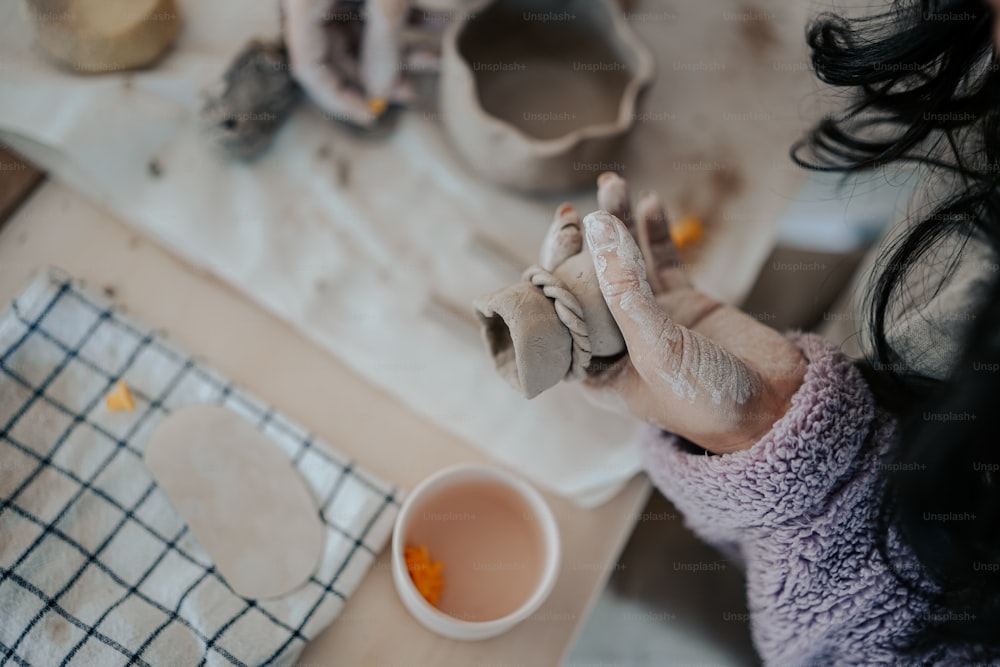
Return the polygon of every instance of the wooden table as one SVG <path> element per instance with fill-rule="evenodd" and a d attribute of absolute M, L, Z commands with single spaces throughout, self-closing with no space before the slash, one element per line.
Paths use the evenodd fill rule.
<path fill-rule="evenodd" d="M 485 460 L 483 453 L 414 414 L 393 398 L 371 386 L 297 332 L 210 275 L 196 271 L 77 194 L 56 183 L 46 182 L 0 228 L 0 300 L 8 303 L 44 265 L 55 265 L 112 296 L 118 304 L 171 338 L 381 476 L 408 489 L 439 468 L 459 462 Z M 561 575 L 551 596 L 538 613 L 505 636 L 473 644 L 443 639 L 425 630 L 405 611 L 393 588 L 387 552 L 383 553 L 337 619 L 306 648 L 299 667 L 369 666 L 378 667 L 472 665 L 551 666 L 559 664 L 607 579 L 648 497 L 650 485 L 644 477 L 635 479 L 612 501 L 594 510 L 584 510 L 558 498 L 548 497 L 559 523 L 564 545 Z"/>

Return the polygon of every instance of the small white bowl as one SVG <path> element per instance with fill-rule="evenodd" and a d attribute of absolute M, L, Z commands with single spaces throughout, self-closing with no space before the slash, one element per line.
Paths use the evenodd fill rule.
<path fill-rule="evenodd" d="M 461 464 L 441 470 L 422 481 L 407 497 L 401 508 L 394 527 L 392 543 L 392 569 L 395 586 L 404 605 L 417 620 L 431 631 L 446 637 L 461 640 L 480 640 L 496 636 L 508 631 L 535 612 L 550 594 L 558 576 L 561 559 L 561 541 L 557 523 L 545 500 L 532 486 L 514 475 L 496 467 L 477 464 Z M 530 509 L 539 524 L 544 545 L 544 561 L 539 581 L 530 597 L 518 608 L 505 616 L 487 621 L 468 621 L 444 613 L 427 602 L 414 585 L 405 564 L 404 551 L 407 530 L 415 508 L 430 495 L 454 485 L 478 481 L 499 483 L 515 493 Z"/>

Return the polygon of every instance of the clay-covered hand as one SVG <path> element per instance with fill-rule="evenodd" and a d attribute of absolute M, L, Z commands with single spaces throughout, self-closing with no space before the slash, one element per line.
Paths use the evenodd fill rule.
<path fill-rule="evenodd" d="M 641 194 L 633 217 L 626 181 L 611 173 L 602 175 L 598 182 L 599 211 L 584 217 L 583 229 L 604 298 L 624 337 L 628 353 L 623 358 L 591 364 L 585 385 L 595 402 L 677 434 L 715 454 L 750 448 L 787 410 L 792 396 L 803 380 L 807 364 L 798 350 L 782 335 L 734 307 L 717 302 L 694 288 L 681 266 L 660 200 L 654 192 Z"/>
<path fill-rule="evenodd" d="M 410 12 L 410 0 L 282 0 L 285 18 L 284 32 L 293 76 L 313 101 L 333 118 L 364 127 L 372 126 L 389 103 L 407 104 L 414 98 L 413 86 L 399 73 L 405 69 L 432 67 L 433 56 L 424 51 L 404 48 L 403 34 Z"/>

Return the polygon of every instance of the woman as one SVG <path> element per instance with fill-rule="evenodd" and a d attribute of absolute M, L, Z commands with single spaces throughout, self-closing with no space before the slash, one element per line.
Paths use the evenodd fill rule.
<path fill-rule="evenodd" d="M 650 477 L 684 514 L 690 527 L 745 566 L 754 643 L 766 664 L 963 664 L 1000 660 L 1000 312 L 1000 287 L 995 279 L 1000 251 L 1000 67 L 994 53 L 994 11 L 980 0 L 899 2 L 886 14 L 860 21 L 821 16 L 807 32 L 817 74 L 827 83 L 851 89 L 858 95 L 845 119 L 827 119 L 793 152 L 798 160 L 823 168 L 855 171 L 910 159 L 926 165 L 937 190 L 949 192 L 886 249 L 870 292 L 869 359 L 855 366 L 830 343 L 812 335 L 781 335 L 735 309 L 697 292 L 680 269 L 656 195 L 642 195 L 633 217 L 625 182 L 611 173 L 600 177 L 598 191 L 600 211 L 580 220 L 567 213 L 555 221 L 548 244 L 574 243 L 572 229 L 582 227 L 608 304 L 627 342 L 628 355 L 605 361 L 587 383 L 596 401 L 655 425 L 642 451 Z"/>

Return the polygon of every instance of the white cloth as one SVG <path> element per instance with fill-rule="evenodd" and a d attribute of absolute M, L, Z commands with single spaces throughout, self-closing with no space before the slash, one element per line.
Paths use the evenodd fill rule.
<path fill-rule="evenodd" d="M 229 282 L 427 418 L 442 425 L 548 489 L 589 505 L 609 498 L 640 468 L 630 421 L 590 407 L 576 386 L 564 384 L 527 403 L 500 379 L 478 335 L 471 300 L 517 280 L 522 270 L 536 261 L 539 245 L 559 199 L 524 198 L 482 182 L 454 155 L 434 114 L 407 113 L 387 140 L 367 141 L 349 136 L 309 104 L 297 110 L 268 152 L 252 164 L 232 164 L 215 150 L 197 119 L 201 92 L 211 85 L 250 36 L 277 34 L 277 2 L 181 0 L 185 26 L 175 50 L 152 71 L 83 77 L 59 71 L 32 49 L 30 34 L 10 2 L 0 7 L 0 137 L 188 260 Z M 647 94 L 626 159 L 618 167 L 635 187 L 657 188 L 668 201 L 685 201 L 686 213 L 711 215 L 710 244 L 688 256 L 696 282 L 715 296 L 734 302 L 746 291 L 769 250 L 773 221 L 802 176 L 787 161 L 786 151 L 803 124 L 786 102 L 809 80 L 801 37 L 806 8 L 787 8 L 748 18 L 710 5 L 685 7 L 683 17 L 647 1 L 626 17 L 656 54 L 661 77 Z M 787 37 L 758 44 L 752 28 L 762 25 Z M 568 198 L 584 211 L 595 207 L 593 191 Z M 733 113 L 750 104 L 753 115 Z"/>
<path fill-rule="evenodd" d="M 337 616 L 388 539 L 399 504 L 396 489 L 367 473 L 252 396 L 65 277 L 47 273 L 35 280 L 0 318 L 0 665 L 290 665 L 311 638 Z M 171 410 L 195 403 L 218 403 L 248 419 L 295 464 L 313 495 L 326 532 L 320 564 L 305 584 L 285 596 L 252 601 L 235 594 L 154 480 L 141 458 L 149 435 Z M 137 404 L 134 412 L 108 412 L 103 399 L 119 378 L 131 388 Z"/>

